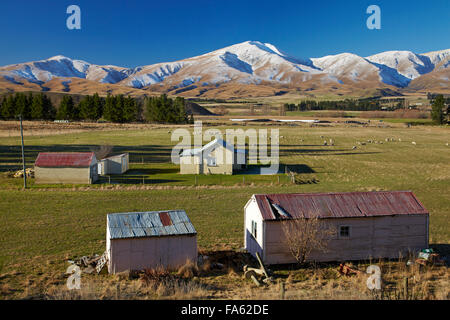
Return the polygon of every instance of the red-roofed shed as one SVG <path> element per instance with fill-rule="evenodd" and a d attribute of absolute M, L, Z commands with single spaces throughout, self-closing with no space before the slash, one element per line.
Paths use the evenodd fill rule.
<path fill-rule="evenodd" d="M 89 184 L 93 183 L 98 179 L 97 164 L 97 160 L 93 152 L 51 152 L 49 153 L 39 153 L 39 154 L 35 162 L 35 171 L 36 183 L 55 184 L 53 183 L 76 184 Z"/>
<path fill-rule="evenodd" d="M 317 217 L 326 225 L 335 230 L 335 235 L 329 239 L 327 252 L 312 252 L 309 260 L 324 261 L 361 260 L 373 258 L 395 258 L 410 251 L 426 248 L 428 244 L 429 213 L 411 191 L 382 191 L 378 192 L 319 193 L 313 194 L 263 194 L 253 195 L 245 207 L 245 248 L 254 255 L 259 252 L 265 263 L 274 264 L 295 262 L 287 246 L 281 222 L 297 219 L 307 219 Z"/>

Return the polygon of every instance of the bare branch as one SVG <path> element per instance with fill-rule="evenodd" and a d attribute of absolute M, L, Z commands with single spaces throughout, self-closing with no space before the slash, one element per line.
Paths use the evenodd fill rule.
<path fill-rule="evenodd" d="M 291 254 L 299 264 L 305 263 L 313 250 L 318 251 L 327 252 L 328 242 L 331 237 L 335 235 L 335 230 L 329 227 L 326 227 L 324 223 L 318 218 L 311 218 L 305 219 L 291 219 L 282 221 L 282 227 L 284 234 L 285 242 L 288 247 Z"/>

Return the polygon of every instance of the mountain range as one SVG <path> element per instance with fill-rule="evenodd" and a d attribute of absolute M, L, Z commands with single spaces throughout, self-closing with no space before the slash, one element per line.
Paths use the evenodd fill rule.
<path fill-rule="evenodd" d="M 11 65 L 0 67 L 0 91 L 54 91 L 87 94 L 95 93 L 118 93 L 136 95 L 158 92 L 163 92 L 192 97 L 244 97 L 248 96 L 281 95 L 291 91 L 301 92 L 322 93 L 330 92 L 342 95 L 348 93 L 362 92 L 378 88 L 400 93 L 404 92 L 429 91 L 446 93 L 450 91 L 450 49 L 419 54 L 409 51 L 388 51 L 366 57 L 362 57 L 351 53 L 344 53 L 316 58 L 298 58 L 287 54 L 271 44 L 254 41 L 247 41 L 198 56 L 177 61 L 129 68 L 107 65 L 97 65 L 59 55 L 48 59 Z"/>

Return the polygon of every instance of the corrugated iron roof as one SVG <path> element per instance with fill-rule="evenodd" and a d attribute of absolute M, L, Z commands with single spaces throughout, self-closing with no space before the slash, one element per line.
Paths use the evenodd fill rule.
<path fill-rule="evenodd" d="M 428 214 L 428 212 L 411 191 L 381 191 L 377 192 L 360 192 L 338 193 L 322 193 L 310 194 L 306 193 L 288 194 L 259 194 L 254 196 L 259 207 L 264 220 L 274 220 L 282 218 L 273 204 L 275 204 L 294 218 L 310 218 L 314 217 L 325 218 L 344 218 L 376 216 L 402 215 L 419 214 Z"/>
<path fill-rule="evenodd" d="M 142 212 L 120 213 L 113 213 L 107 215 L 110 239 L 163 236 L 182 235 L 195 235 L 197 233 L 189 218 L 184 210 L 171 210 L 169 211 L 156 211 Z M 169 224 L 169 218 L 172 223 Z"/>
<path fill-rule="evenodd" d="M 53 153 L 39 153 L 37 158 L 35 162 L 35 166 L 40 167 L 89 167 L 96 155 L 92 152 L 65 153 L 63 152 L 55 152 Z"/>

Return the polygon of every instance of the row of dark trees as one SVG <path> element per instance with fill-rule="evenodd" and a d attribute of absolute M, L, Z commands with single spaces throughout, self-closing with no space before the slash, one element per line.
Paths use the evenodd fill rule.
<path fill-rule="evenodd" d="M 368 100 L 360 100 L 346 99 L 341 101 L 320 101 L 308 100 L 302 101 L 297 104 L 285 104 L 286 111 L 300 111 L 323 110 L 331 110 L 354 111 L 372 111 L 381 110 L 381 105 L 378 101 Z"/>
<path fill-rule="evenodd" d="M 143 104 L 141 100 L 131 97 L 126 97 L 122 95 L 109 95 L 105 98 L 95 94 L 91 96 L 85 96 L 77 104 L 71 95 L 64 95 L 57 110 L 48 96 L 42 93 L 36 94 L 15 93 L 4 97 L 0 105 L 0 119 L 8 120 L 15 119 L 20 115 L 26 120 L 67 120 L 76 121 L 80 120 L 97 121 L 101 119 L 106 121 L 122 123 L 129 122 L 141 122 L 145 121 L 161 123 L 184 123 L 193 122 L 193 116 L 188 117 L 185 105 L 185 99 L 178 97 L 174 99 L 169 98 L 164 94 L 159 97 L 152 97 L 144 99 L 145 113 L 143 109 Z"/>
<path fill-rule="evenodd" d="M 145 116 L 146 120 L 151 122 L 166 123 L 193 123 L 194 121 L 192 114 L 189 118 L 186 112 L 185 102 L 184 98 L 178 97 L 174 99 L 169 98 L 164 94 L 159 97 L 151 97 L 146 99 L 146 112 Z"/>
<path fill-rule="evenodd" d="M 0 107 L 0 118 L 8 120 L 9 119 L 13 119 L 20 115 L 25 119 L 38 119 L 47 120 L 54 119 L 56 115 L 56 111 L 50 99 L 46 95 L 41 93 L 36 95 L 21 93 L 17 93 L 14 95 L 10 95 L 3 98 Z"/>

